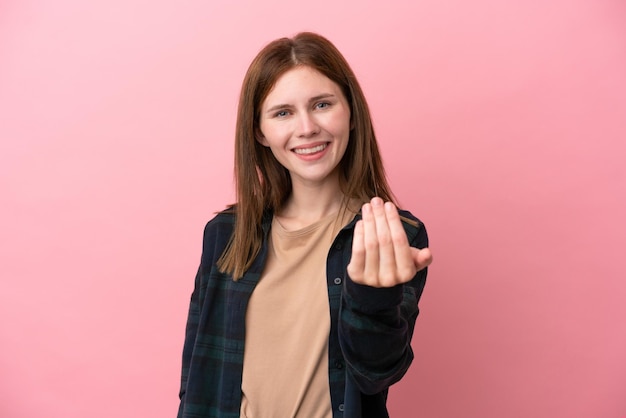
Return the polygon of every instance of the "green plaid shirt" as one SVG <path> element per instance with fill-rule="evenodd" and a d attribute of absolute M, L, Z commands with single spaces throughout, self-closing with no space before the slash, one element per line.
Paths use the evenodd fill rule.
<path fill-rule="evenodd" d="M 418 302 L 425 284 L 427 270 L 421 270 L 409 284 L 388 288 L 374 288 L 353 283 L 347 275 L 346 267 L 350 260 L 353 229 L 359 214 L 339 232 L 332 245 L 327 258 L 327 278 L 331 320 L 329 343 L 329 379 L 333 417 L 388 417 L 386 403 L 388 387 L 402 378 L 414 358 L 410 344 L 418 311 Z M 248 301 L 261 275 L 267 252 L 267 239 L 272 217 L 269 213 L 265 215 L 262 225 L 265 237 L 259 256 L 240 280 L 234 282 L 229 275 L 217 271 L 216 263 L 228 242 L 234 227 L 234 217 L 232 213 L 223 212 L 207 223 L 204 231 L 203 252 L 190 303 L 183 353 L 178 418 L 239 417 L 245 334 L 245 314 Z M 413 247 L 422 248 L 428 246 L 428 238 L 423 224 L 408 212 L 401 211 L 402 216 L 417 221 L 417 227 L 404 223 L 409 242 Z"/>

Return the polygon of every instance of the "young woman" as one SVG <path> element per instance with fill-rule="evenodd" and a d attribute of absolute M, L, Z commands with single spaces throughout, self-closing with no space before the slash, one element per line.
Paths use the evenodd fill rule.
<path fill-rule="evenodd" d="M 278 39 L 264 48 L 253 61 L 243 82 L 237 119 L 235 161 L 237 203 L 210 220 L 205 229 L 201 262 L 192 293 L 184 345 L 179 417 L 195 418 L 200 417 L 387 417 L 386 400 L 389 386 L 403 378 L 413 358 L 410 343 L 431 256 L 424 224 L 408 212 L 397 210 L 384 173 L 366 101 L 353 72 L 337 49 L 327 39 L 312 33 L 302 33 L 292 38 Z"/>

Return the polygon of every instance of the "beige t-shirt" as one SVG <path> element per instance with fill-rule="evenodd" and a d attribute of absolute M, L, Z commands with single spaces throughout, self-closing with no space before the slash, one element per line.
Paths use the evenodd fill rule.
<path fill-rule="evenodd" d="M 260 280 L 250 299 L 246 315 L 246 331 L 242 388 L 241 417 L 250 418 L 290 417 L 313 418 L 332 417 L 328 372 L 328 341 L 330 330 L 330 317 L 326 273 L 326 260 L 331 244 L 340 228 L 344 226 L 354 213 L 347 213 L 343 220 L 337 223 L 337 214 L 330 215 L 313 224 L 299 230 L 287 231 L 274 219 L 272 223 L 266 265 Z"/>

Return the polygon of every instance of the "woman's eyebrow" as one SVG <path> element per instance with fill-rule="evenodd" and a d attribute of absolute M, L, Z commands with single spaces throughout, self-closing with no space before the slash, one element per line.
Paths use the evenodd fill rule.
<path fill-rule="evenodd" d="M 266 110 L 266 113 L 269 113 L 277 110 L 284 109 L 290 107 L 290 105 L 286 104 L 277 104 L 279 105 L 275 105 Z"/>
<path fill-rule="evenodd" d="M 309 99 L 309 102 L 313 102 L 322 99 L 327 98 L 331 98 L 335 96 L 334 94 L 330 93 L 324 93 L 313 97 Z"/>
<path fill-rule="evenodd" d="M 335 97 L 335 95 L 331 93 L 323 93 L 312 97 L 307 101 L 310 103 L 323 99 L 327 98 L 331 98 Z M 265 113 L 270 113 L 274 111 L 291 107 L 293 105 L 285 104 L 277 104 L 267 109 Z"/>

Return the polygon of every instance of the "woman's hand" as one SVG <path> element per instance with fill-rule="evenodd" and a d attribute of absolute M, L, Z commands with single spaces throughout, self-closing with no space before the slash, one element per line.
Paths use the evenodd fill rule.
<path fill-rule="evenodd" d="M 413 279 L 416 273 L 431 264 L 432 256 L 429 248 L 419 249 L 410 246 L 395 205 L 390 202 L 384 202 L 380 197 L 374 197 L 371 202 L 363 205 L 362 210 L 362 219 L 355 225 L 351 260 L 347 268 L 348 273 L 353 282 L 364 285 L 375 287 L 390 287 L 408 282 Z"/>

